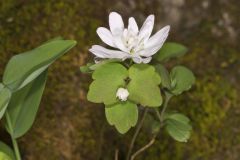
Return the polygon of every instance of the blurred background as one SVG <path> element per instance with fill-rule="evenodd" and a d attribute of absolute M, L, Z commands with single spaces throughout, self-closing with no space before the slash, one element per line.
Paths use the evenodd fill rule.
<path fill-rule="evenodd" d="M 91 78 L 90 76 L 80 73 L 79 66 L 84 65 L 94 57 L 88 51 L 91 45 L 101 43 L 95 31 L 98 26 L 108 27 L 108 14 L 112 11 L 116 11 L 123 15 L 126 23 L 128 17 L 134 16 L 140 26 L 149 14 L 155 14 L 156 20 L 155 31 L 168 24 L 172 27 L 168 41 L 181 42 L 189 48 L 189 53 L 182 58 L 170 62 L 170 64 L 183 64 L 192 69 L 197 78 L 197 82 L 190 92 L 174 98 L 170 104 L 170 108 L 183 112 L 191 118 L 193 127 L 193 133 L 188 143 L 180 143 L 175 141 L 163 131 L 158 137 L 158 141 L 137 159 L 142 160 L 240 160 L 240 108 L 239 104 L 240 88 L 240 0 L 234 0 L 112 0 L 0 0 L 0 77 L 2 76 L 4 68 L 11 56 L 33 48 L 50 39 L 60 35 L 67 39 L 75 39 L 78 43 L 76 47 L 51 66 L 47 85 L 38 115 L 33 127 L 25 136 L 19 139 L 23 160 L 113 160 L 115 149 L 119 149 L 120 160 L 124 157 L 128 148 L 129 142 L 133 134 L 134 128 L 125 135 L 118 134 L 115 129 L 107 124 L 104 114 L 103 106 L 91 103 L 86 100 L 86 95 Z M 138 138 L 135 149 L 140 147 L 150 141 L 147 131 L 143 131 Z M 1 127 L 0 132 L 0 139 L 6 143 L 11 144 L 8 134 Z"/>

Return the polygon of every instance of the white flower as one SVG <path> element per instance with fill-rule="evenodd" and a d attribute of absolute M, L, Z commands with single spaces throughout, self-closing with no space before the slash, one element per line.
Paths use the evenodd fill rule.
<path fill-rule="evenodd" d="M 127 89 L 123 88 L 119 88 L 117 91 L 116 96 L 118 98 L 122 101 L 126 101 L 129 95 L 129 93 Z"/>
<path fill-rule="evenodd" d="M 130 16 L 128 23 L 128 28 L 124 28 L 124 24 L 121 15 L 115 12 L 111 12 L 109 16 L 109 22 L 110 30 L 101 26 L 97 29 L 97 33 L 103 42 L 110 46 L 120 50 L 113 50 L 107 49 L 99 45 L 93 45 L 90 51 L 95 55 L 100 58 L 119 59 L 124 60 L 130 57 L 136 63 L 149 63 L 151 60 L 153 55 L 161 48 L 167 37 L 171 26 L 166 26 L 160 30 L 150 38 L 153 29 L 154 23 L 154 15 L 148 16 L 140 30 L 139 29 L 137 24 L 134 18 Z"/>

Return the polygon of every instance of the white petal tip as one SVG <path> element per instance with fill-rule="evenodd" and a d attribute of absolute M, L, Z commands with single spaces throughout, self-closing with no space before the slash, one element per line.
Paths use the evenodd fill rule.
<path fill-rule="evenodd" d="M 163 28 L 166 28 L 166 30 L 170 30 L 171 26 L 169 25 L 168 25 Z"/>
<path fill-rule="evenodd" d="M 96 31 L 98 33 L 104 28 L 102 27 L 98 27 Z"/>
<path fill-rule="evenodd" d="M 154 20 L 155 19 L 155 15 L 152 14 L 148 16 L 149 19 Z"/>
<path fill-rule="evenodd" d="M 115 12 L 110 12 L 109 17 L 116 16 L 122 16 L 120 14 L 114 11 Z"/>

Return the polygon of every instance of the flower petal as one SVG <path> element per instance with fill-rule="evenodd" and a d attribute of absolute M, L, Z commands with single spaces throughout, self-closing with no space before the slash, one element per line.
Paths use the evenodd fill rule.
<path fill-rule="evenodd" d="M 148 48 L 147 48 L 136 53 L 138 54 L 138 55 L 146 57 L 150 57 L 156 53 L 161 47 L 162 46 L 156 46 Z"/>
<path fill-rule="evenodd" d="M 138 34 L 139 31 L 138 26 L 134 18 L 132 17 L 130 17 L 128 23 L 128 30 L 129 32 L 133 32 L 135 35 Z"/>
<path fill-rule="evenodd" d="M 134 62 L 140 64 L 138 63 L 142 63 L 142 58 L 139 56 L 134 56 L 136 57 L 132 57 L 132 59 Z"/>
<path fill-rule="evenodd" d="M 97 30 L 97 33 L 99 37 L 100 37 L 102 41 L 112 47 L 116 47 L 113 41 L 113 37 L 111 33 L 107 28 L 103 27 L 99 27 Z"/>
<path fill-rule="evenodd" d="M 159 46 L 161 48 L 166 39 L 167 39 L 170 28 L 169 24 L 168 26 L 166 26 L 160 30 L 149 39 L 145 45 L 145 48 L 151 48 L 149 47 Z"/>
<path fill-rule="evenodd" d="M 152 32 L 154 24 L 154 15 L 149 15 L 145 21 L 143 25 L 140 30 L 139 34 L 139 38 L 140 42 L 142 40 L 144 40 L 145 43 L 149 38 Z"/>
<path fill-rule="evenodd" d="M 108 58 L 115 59 L 113 58 L 120 59 L 126 59 L 128 56 L 128 54 L 124 52 L 120 51 L 113 50 L 107 49 L 101 46 L 97 45 L 93 45 L 91 49 L 88 50 L 93 53 L 95 55 L 100 58 Z"/>
<path fill-rule="evenodd" d="M 114 43 L 117 47 L 119 49 L 125 52 L 129 53 L 130 52 L 129 49 L 128 50 L 124 44 L 123 39 L 123 35 L 118 34 L 120 35 L 116 35 L 112 38 L 114 39 Z"/>
<path fill-rule="evenodd" d="M 150 62 L 152 59 L 152 57 L 146 57 L 148 58 L 144 58 L 143 57 L 142 62 L 146 64 Z"/>
<path fill-rule="evenodd" d="M 109 23 L 110 29 L 113 35 L 113 36 L 122 32 L 123 32 L 124 26 L 124 25 L 121 15 L 115 12 L 111 12 L 109 16 Z"/>

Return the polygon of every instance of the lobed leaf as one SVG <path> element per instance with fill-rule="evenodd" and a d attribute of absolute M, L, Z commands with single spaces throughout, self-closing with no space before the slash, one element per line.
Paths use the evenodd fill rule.
<path fill-rule="evenodd" d="M 171 80 L 172 81 L 171 88 L 172 86 L 171 92 L 176 95 L 180 94 L 184 91 L 185 91 L 189 90 L 194 83 L 195 82 L 195 78 L 192 72 L 187 68 L 183 66 L 177 66 L 173 68 L 170 74 Z"/>
<path fill-rule="evenodd" d="M 159 85 L 161 81 L 160 76 L 155 72 L 155 68 L 149 65 L 145 64 L 135 64 L 130 67 L 129 71 L 129 75 L 130 81 L 127 87 L 128 90 L 130 94 L 129 99 L 144 106 L 155 107 L 159 107 L 162 103 L 162 97 L 160 92 Z"/>
<path fill-rule="evenodd" d="M 125 80 L 128 76 L 128 73 L 126 68 L 122 65 L 118 63 L 107 63 L 102 65 L 94 71 L 92 77 L 94 80 L 91 84 L 87 95 L 87 99 L 92 102 L 97 103 L 103 103 L 106 105 L 110 105 L 115 103 L 119 101 L 116 97 L 116 93 L 118 88 L 126 86 L 125 85 Z"/>
<path fill-rule="evenodd" d="M 126 133 L 130 128 L 135 126 L 137 122 L 138 118 L 138 110 L 137 105 L 131 102 L 127 101 L 125 102 L 123 102 L 111 105 L 110 106 L 106 106 L 105 109 L 106 118 L 110 125 L 114 125 L 118 131 L 119 132 L 122 134 Z"/>

